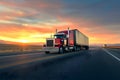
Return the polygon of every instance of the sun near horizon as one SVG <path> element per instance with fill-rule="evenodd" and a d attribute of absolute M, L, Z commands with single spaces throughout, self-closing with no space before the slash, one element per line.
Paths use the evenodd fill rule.
<path fill-rule="evenodd" d="M 51 33 L 46 32 L 44 33 L 36 33 L 39 31 L 34 31 L 34 33 L 30 33 L 29 30 L 27 33 L 27 30 L 23 32 L 22 32 L 19 30 L 20 33 L 19 34 L 17 30 L 16 33 L 16 34 L 20 36 L 16 36 L 14 37 L 16 38 L 11 38 L 15 36 L 12 35 L 9 35 L 9 36 L 5 38 L 6 37 L 1 37 L 2 39 L 2 41 L 0 41 L 1 43 L 14 44 L 24 45 L 22 44 L 27 45 L 44 45 L 46 42 L 46 38 L 50 38 L 51 37 Z M 87 32 L 82 30 L 79 30 L 79 27 L 78 30 L 83 33 L 87 36 L 89 37 L 89 45 L 96 45 L 111 44 L 115 44 L 119 43 L 119 41 L 113 40 L 109 40 L 105 38 L 106 39 L 102 38 L 100 37 L 107 37 L 105 36 L 111 37 L 108 35 L 98 35 L 98 36 L 96 34 L 93 35 L 95 36 L 97 36 L 93 38 L 92 35 Z M 59 31 L 68 29 L 66 28 L 65 29 L 61 29 L 59 30 L 58 28 Z M 52 35 L 54 35 L 55 31 L 54 32 L 53 30 Z M 72 29 L 74 28 L 69 28 Z"/>
<path fill-rule="evenodd" d="M 19 40 L 20 43 L 29 43 L 29 41 L 24 39 L 23 40 Z"/>
<path fill-rule="evenodd" d="M 52 0 L 53 1 L 45 0 L 1 0 L 0 3 L 0 43 L 17 44 L 21 43 L 28 44 L 44 44 L 46 40 L 44 39 L 49 38 L 50 38 L 51 34 L 55 33 L 56 28 L 59 32 L 61 30 L 65 30 L 69 27 L 71 29 L 77 29 L 84 34 L 89 37 L 89 43 L 92 44 L 120 44 L 120 18 L 119 20 L 120 13 L 119 6 L 119 1 L 115 1 L 111 0 L 109 2 L 105 1 L 97 0 L 88 1 L 82 0 L 70 0 L 72 1 L 66 0 L 60 0 L 56 1 Z"/>

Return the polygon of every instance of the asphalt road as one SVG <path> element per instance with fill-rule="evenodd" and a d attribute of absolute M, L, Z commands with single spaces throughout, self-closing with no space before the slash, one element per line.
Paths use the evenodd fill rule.
<path fill-rule="evenodd" d="M 0 57 L 0 80 L 120 80 L 120 49 L 110 49 L 94 48 L 90 48 L 90 50 L 86 51 L 87 50 L 82 50 L 78 52 L 73 52 L 65 54 L 48 54 L 40 53 L 28 54 L 5 56 Z"/>

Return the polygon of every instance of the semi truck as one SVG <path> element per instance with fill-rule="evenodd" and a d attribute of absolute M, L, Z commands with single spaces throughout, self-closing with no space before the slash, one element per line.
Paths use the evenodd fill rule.
<path fill-rule="evenodd" d="M 55 33 L 53 38 L 47 38 L 46 41 L 46 46 L 45 44 L 44 49 L 45 53 L 52 53 L 57 52 L 61 54 L 62 53 L 68 52 L 71 51 L 77 51 L 83 49 L 84 49 L 88 50 L 89 48 L 89 38 L 78 30 L 76 29 L 69 30 L 69 27 L 68 30 L 58 31 L 56 29 L 56 33 Z"/>

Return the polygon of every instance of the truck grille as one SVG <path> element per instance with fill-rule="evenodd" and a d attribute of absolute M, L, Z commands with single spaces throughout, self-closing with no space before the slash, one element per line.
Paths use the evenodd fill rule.
<path fill-rule="evenodd" d="M 47 43 L 47 47 L 53 47 L 54 41 L 52 40 L 47 40 L 46 43 L 47 41 L 46 45 Z"/>

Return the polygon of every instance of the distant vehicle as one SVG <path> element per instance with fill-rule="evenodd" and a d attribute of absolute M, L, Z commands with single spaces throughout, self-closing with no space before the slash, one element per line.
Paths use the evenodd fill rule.
<path fill-rule="evenodd" d="M 86 36 L 82 33 L 76 29 L 70 30 L 69 31 L 69 27 L 68 30 L 61 31 L 57 32 L 57 29 L 55 35 L 54 33 L 54 38 L 47 38 L 46 41 L 46 46 L 45 44 L 44 49 L 45 53 L 57 52 L 62 53 L 68 52 L 71 51 L 77 51 L 82 49 L 83 48 L 87 50 L 89 49 L 89 40 L 87 36 Z"/>

